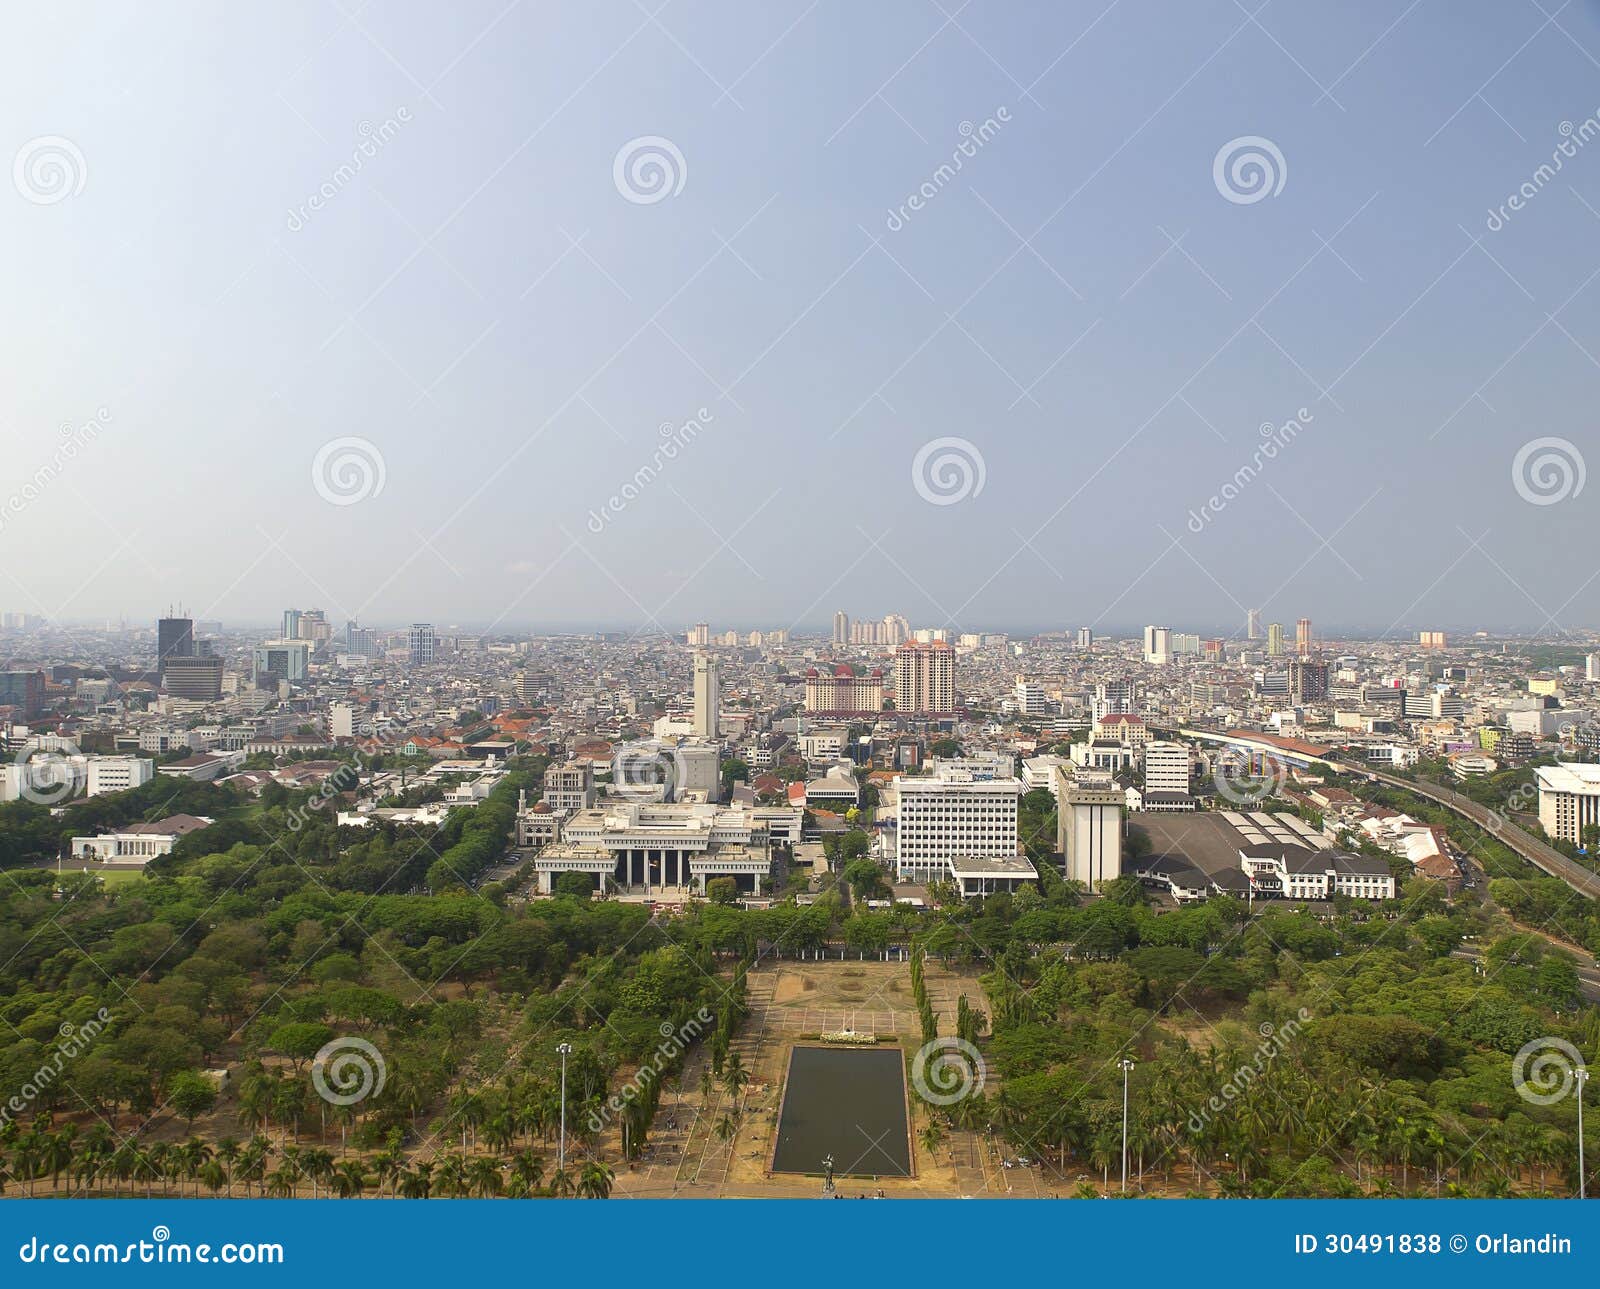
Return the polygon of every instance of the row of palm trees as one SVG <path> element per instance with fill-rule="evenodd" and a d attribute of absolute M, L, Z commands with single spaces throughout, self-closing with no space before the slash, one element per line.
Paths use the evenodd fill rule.
<path fill-rule="evenodd" d="M 409 1159 L 395 1146 L 370 1155 L 337 1157 L 328 1149 L 276 1143 L 258 1133 L 245 1142 L 232 1137 L 143 1144 L 134 1139 L 118 1142 L 108 1125 L 99 1122 L 82 1131 L 72 1122 L 56 1127 L 47 1115 L 25 1130 L 10 1122 L 0 1129 L 0 1193 L 135 1196 L 199 1196 L 464 1198 L 610 1197 L 615 1176 L 609 1165 L 591 1158 L 575 1171 L 560 1167 L 546 1175 L 544 1156 L 532 1149 L 471 1155 L 462 1151 Z"/>
<path fill-rule="evenodd" d="M 1217 1095 L 1250 1059 L 1249 1053 L 1224 1049 L 1204 1051 L 1185 1045 L 1158 1054 L 1140 1066 L 1126 1121 L 1131 1185 L 1141 1185 L 1148 1168 L 1170 1185 L 1175 1170 L 1228 1194 L 1411 1193 L 1497 1195 L 1579 1188 L 1575 1133 L 1517 1112 L 1498 1120 L 1459 1115 L 1421 1100 L 1403 1083 L 1386 1083 L 1356 1069 L 1309 1068 L 1296 1054 L 1280 1054 L 1232 1096 Z M 1040 1156 L 1061 1174 L 1088 1166 L 1108 1184 L 1121 1159 L 1123 1125 L 1120 1083 L 1100 1087 L 1061 1071 L 965 1099 L 943 1112 L 948 1126 L 1000 1134 L 1023 1153 Z M 930 1152 L 943 1139 L 945 1126 L 936 1117 L 921 1137 Z"/>

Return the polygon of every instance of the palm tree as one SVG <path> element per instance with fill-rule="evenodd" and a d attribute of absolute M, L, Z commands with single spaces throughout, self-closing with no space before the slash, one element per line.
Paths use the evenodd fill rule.
<path fill-rule="evenodd" d="M 573 1193 L 574 1185 L 572 1178 L 563 1168 L 559 1167 L 551 1176 L 549 1189 L 552 1194 L 558 1197 L 567 1197 Z"/>
<path fill-rule="evenodd" d="M 921 1140 L 923 1147 L 931 1157 L 939 1145 L 943 1142 L 945 1134 L 943 1128 L 936 1122 L 931 1122 L 921 1130 Z"/>
<path fill-rule="evenodd" d="M 480 1155 L 472 1161 L 468 1169 L 468 1182 L 472 1191 L 481 1198 L 497 1197 L 502 1193 L 504 1184 L 500 1165 L 493 1159 Z"/>
<path fill-rule="evenodd" d="M 727 1060 L 722 1077 L 724 1085 L 730 1096 L 736 1099 L 750 1080 L 749 1072 L 744 1069 L 740 1056 L 735 1051 Z"/>
<path fill-rule="evenodd" d="M 443 1157 L 439 1162 L 435 1180 L 439 1193 L 446 1197 L 459 1197 L 466 1193 L 466 1163 L 464 1157 L 458 1153 Z"/>
<path fill-rule="evenodd" d="M 319 1148 L 305 1150 L 300 1161 L 301 1171 L 313 1185 L 313 1198 L 318 1198 L 318 1184 L 327 1181 L 334 1171 L 334 1160 L 330 1152 Z"/>
<path fill-rule="evenodd" d="M 360 1160 L 347 1160 L 339 1163 L 330 1180 L 331 1189 L 341 1198 L 359 1198 L 371 1180 Z"/>
<path fill-rule="evenodd" d="M 242 1148 L 238 1140 L 231 1136 L 225 1136 L 218 1140 L 216 1147 L 216 1158 L 226 1169 L 226 1185 L 229 1199 L 232 1197 L 233 1171 L 241 1156 Z"/>
<path fill-rule="evenodd" d="M 590 1160 L 583 1169 L 577 1185 L 576 1192 L 579 1198 L 606 1199 L 610 1195 L 614 1179 L 613 1169 L 599 1160 Z"/>
<path fill-rule="evenodd" d="M 410 1199 L 428 1199 L 432 1192 L 432 1177 L 433 1165 L 432 1161 L 419 1161 L 414 1168 L 403 1173 L 399 1180 L 399 1190 L 402 1197 Z"/>
<path fill-rule="evenodd" d="M 521 1183 L 530 1192 L 538 1189 L 543 1177 L 544 1160 L 542 1156 L 530 1150 L 523 1150 L 513 1157 L 511 1167 L 513 1178 Z"/>
<path fill-rule="evenodd" d="M 204 1184 L 214 1198 L 225 1186 L 229 1185 L 229 1177 L 224 1165 L 215 1158 L 202 1164 L 197 1174 L 198 1181 Z"/>

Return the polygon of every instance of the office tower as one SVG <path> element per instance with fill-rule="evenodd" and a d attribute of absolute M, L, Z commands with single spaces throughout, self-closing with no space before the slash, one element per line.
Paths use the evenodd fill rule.
<path fill-rule="evenodd" d="M 332 633 L 324 612 L 318 608 L 301 613 L 297 638 L 311 641 L 315 647 L 320 647 L 330 642 Z"/>
<path fill-rule="evenodd" d="M 275 688 L 280 681 L 304 681 L 309 674 L 310 642 L 292 640 L 265 641 L 253 650 L 252 673 L 257 688 Z"/>
<path fill-rule="evenodd" d="M 427 623 L 417 623 L 410 627 L 409 638 L 410 662 L 412 666 L 427 666 L 434 662 L 437 642 L 433 626 Z"/>
<path fill-rule="evenodd" d="M 895 655 L 895 698 L 897 711 L 917 715 L 952 715 L 956 709 L 955 684 L 955 651 L 947 641 L 933 641 L 928 643 L 907 642 L 896 648 Z"/>
<path fill-rule="evenodd" d="M 1256 640 L 1261 638 L 1261 622 L 1259 609 L 1249 609 L 1247 613 L 1246 636 L 1248 640 Z"/>
<path fill-rule="evenodd" d="M 1312 649 L 1312 626 L 1310 618 L 1302 618 L 1297 621 L 1296 632 L 1296 652 L 1302 657 L 1308 657 Z"/>
<path fill-rule="evenodd" d="M 280 639 L 292 640 L 301 638 L 301 630 L 302 612 L 297 609 L 287 609 L 283 611 Z"/>
<path fill-rule="evenodd" d="M 1587 654 L 1585 676 L 1586 680 L 1591 682 L 1600 681 L 1600 652 Z"/>
<path fill-rule="evenodd" d="M 1133 681 L 1125 679 L 1097 682 L 1091 712 L 1096 720 L 1105 715 L 1120 714 L 1132 714 L 1135 710 L 1135 686 Z"/>
<path fill-rule="evenodd" d="M 1587 763 L 1559 762 L 1554 765 L 1534 769 L 1538 787 L 1538 813 L 1540 824 L 1549 837 L 1575 845 L 1583 844 L 1583 829 L 1600 823 L 1600 766 Z"/>
<path fill-rule="evenodd" d="M 1277 657 L 1282 656 L 1284 649 L 1283 626 L 1278 623 L 1273 623 L 1268 626 L 1267 643 L 1267 653 L 1269 657 Z"/>
<path fill-rule="evenodd" d="M 1447 647 L 1445 633 L 1441 631 L 1419 631 L 1419 643 L 1423 649 L 1442 650 Z"/>
<path fill-rule="evenodd" d="M 195 654 L 192 618 L 169 616 L 158 620 L 158 679 L 164 679 L 167 660 L 173 657 L 191 657 Z"/>
<path fill-rule="evenodd" d="M 1020 675 L 1015 678 L 1014 696 L 1019 713 L 1025 716 L 1043 716 L 1050 713 L 1043 686 Z"/>
<path fill-rule="evenodd" d="M 336 739 L 349 739 L 354 737 L 356 725 L 356 708 L 354 704 L 343 702 L 332 703 L 330 710 L 330 736 Z"/>
<path fill-rule="evenodd" d="M 698 623 L 693 626 L 687 636 L 687 642 L 691 647 L 704 648 L 710 645 L 710 634 L 709 625 L 705 623 Z"/>
<path fill-rule="evenodd" d="M 1297 658 L 1291 661 L 1289 677 L 1291 695 L 1294 702 L 1299 703 L 1321 700 L 1327 697 L 1329 684 L 1329 669 L 1327 663 L 1304 658 Z"/>
<path fill-rule="evenodd" d="M 1144 752 L 1144 793 L 1188 795 L 1190 789 L 1190 761 L 1188 749 L 1183 744 L 1161 741 L 1152 741 L 1146 745 Z"/>
<path fill-rule="evenodd" d="M 215 702 L 220 700 L 224 665 L 223 657 L 205 653 L 192 656 L 174 656 L 166 658 L 161 680 L 163 687 L 171 697 L 200 702 Z"/>
<path fill-rule="evenodd" d="M 836 646 L 840 646 L 849 642 L 850 621 L 848 615 L 842 610 L 837 610 L 833 616 L 832 635 L 832 643 Z"/>
<path fill-rule="evenodd" d="M 1077 634 L 1077 647 L 1081 649 L 1091 649 L 1093 646 L 1093 633 L 1091 628 L 1087 627 L 1079 627 Z"/>
<path fill-rule="evenodd" d="M 1123 791 L 1113 783 L 1106 786 L 1078 785 L 1062 766 L 1056 768 L 1058 809 L 1057 848 L 1065 857 L 1065 879 L 1082 882 L 1092 891 L 1101 883 L 1121 876 Z"/>
<path fill-rule="evenodd" d="M 1170 662 L 1172 654 L 1172 634 L 1169 628 L 1151 625 L 1144 629 L 1143 655 L 1145 663 L 1155 665 L 1164 665 Z"/>
<path fill-rule="evenodd" d="M 694 662 L 694 732 L 698 737 L 715 740 L 719 737 L 720 717 L 720 663 L 714 656 L 704 653 L 697 653 Z"/>
<path fill-rule="evenodd" d="M 41 670 L 0 671 L 0 707 L 14 707 L 19 709 L 24 719 L 34 716 L 42 708 L 46 678 Z"/>
<path fill-rule="evenodd" d="M 1024 787 L 1016 777 L 980 779 L 959 770 L 943 770 L 929 777 L 899 777 L 894 782 L 899 804 L 896 834 L 896 867 L 900 880 L 926 880 L 946 871 L 950 857 L 1012 859 L 1017 855 L 1019 803 Z"/>
<path fill-rule="evenodd" d="M 376 644 L 373 631 L 368 628 L 362 628 L 354 621 L 348 621 L 345 631 L 345 652 L 358 657 L 370 658 L 376 655 Z"/>

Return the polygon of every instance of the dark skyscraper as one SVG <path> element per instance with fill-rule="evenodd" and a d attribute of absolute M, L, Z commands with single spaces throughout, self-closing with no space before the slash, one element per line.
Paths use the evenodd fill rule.
<path fill-rule="evenodd" d="M 169 616 L 158 621 L 158 675 L 164 682 L 167 660 L 173 657 L 194 657 L 195 653 L 193 622 L 190 618 Z"/>

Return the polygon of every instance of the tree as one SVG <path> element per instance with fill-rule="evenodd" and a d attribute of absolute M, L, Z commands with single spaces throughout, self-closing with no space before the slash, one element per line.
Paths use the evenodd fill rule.
<path fill-rule="evenodd" d="M 581 900 L 591 900 L 594 890 L 594 880 L 590 874 L 582 872 L 567 872 L 557 876 L 553 884 L 555 894 Z"/>
<path fill-rule="evenodd" d="M 212 1109 L 216 1104 L 218 1093 L 212 1080 L 200 1071 L 182 1071 L 172 1077 L 168 1086 L 168 1100 L 176 1112 L 184 1118 L 191 1129 L 196 1118 Z"/>
<path fill-rule="evenodd" d="M 711 879 L 707 884 L 707 895 L 714 904 L 731 905 L 738 901 L 739 895 L 737 880 L 730 875 Z"/>

